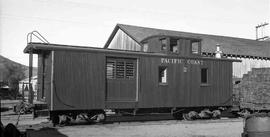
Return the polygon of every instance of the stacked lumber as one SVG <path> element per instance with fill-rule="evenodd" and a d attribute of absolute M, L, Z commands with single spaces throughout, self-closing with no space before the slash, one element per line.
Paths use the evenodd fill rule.
<path fill-rule="evenodd" d="M 238 84 L 234 85 L 233 90 L 235 97 L 239 99 L 239 102 L 240 108 L 244 109 L 257 110 L 270 110 L 270 68 L 253 68 L 253 69 L 243 76 L 242 81 Z"/>

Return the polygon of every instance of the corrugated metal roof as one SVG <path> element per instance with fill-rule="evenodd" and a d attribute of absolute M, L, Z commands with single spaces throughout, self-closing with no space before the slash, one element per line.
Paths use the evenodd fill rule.
<path fill-rule="evenodd" d="M 150 37 L 161 35 L 180 37 L 184 37 L 202 39 L 202 51 L 211 53 L 215 52 L 216 48 L 216 44 L 220 44 L 221 46 L 221 50 L 226 54 L 230 54 L 248 56 L 266 57 L 269 58 L 270 56 L 270 42 L 268 41 L 259 41 L 248 39 L 223 36 L 222 36 L 203 34 L 192 33 L 186 32 L 167 30 L 152 28 L 143 27 L 128 25 L 121 24 L 117 24 L 117 25 L 114 31 L 120 28 L 135 40 L 141 43 L 144 40 Z M 105 47 L 110 42 L 110 38 L 106 43 Z M 111 37 L 115 34 L 113 33 L 112 33 Z"/>

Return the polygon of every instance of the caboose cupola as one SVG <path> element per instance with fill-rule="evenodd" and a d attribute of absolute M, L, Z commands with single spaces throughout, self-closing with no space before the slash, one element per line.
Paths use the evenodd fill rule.
<path fill-rule="evenodd" d="M 146 52 L 156 52 L 163 53 L 171 55 L 188 56 L 200 56 L 201 54 L 201 41 L 200 39 L 188 38 L 181 37 L 165 36 L 155 36 L 157 37 L 153 37 L 146 39 L 142 42 L 143 44 L 143 51 Z"/>

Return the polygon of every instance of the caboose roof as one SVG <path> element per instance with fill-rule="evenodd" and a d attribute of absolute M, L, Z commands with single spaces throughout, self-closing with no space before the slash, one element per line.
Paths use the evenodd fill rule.
<path fill-rule="evenodd" d="M 28 43 L 28 44 L 24 50 L 24 53 L 29 53 L 31 52 L 35 54 L 39 54 L 40 52 L 53 51 L 72 51 L 85 52 L 89 52 L 110 53 L 125 54 L 125 55 L 129 54 L 129 55 L 148 56 L 160 56 L 158 57 L 180 58 L 199 59 L 218 60 L 231 61 L 236 62 L 240 62 L 240 60 L 230 59 L 226 58 L 222 58 L 204 57 L 189 57 L 173 55 L 168 55 L 164 53 L 148 52 L 144 52 L 127 50 L 109 49 L 100 48 L 94 47 L 81 46 L 67 45 L 60 44 L 44 43 Z"/>
<path fill-rule="evenodd" d="M 158 36 L 162 36 L 183 37 L 188 38 L 201 39 L 202 41 L 202 52 L 209 53 L 214 53 L 216 49 L 216 44 L 220 44 L 221 46 L 221 50 L 226 54 L 245 56 L 262 57 L 266 58 L 270 58 L 270 41 L 258 41 L 249 39 L 239 38 L 234 37 L 222 36 L 203 34 L 194 33 L 178 31 L 160 29 L 144 27 L 128 25 L 121 24 L 117 24 L 114 30 L 104 46 L 106 49 L 113 38 L 118 29 L 120 29 L 128 35 L 139 44 L 142 44 L 143 41 L 151 37 Z"/>

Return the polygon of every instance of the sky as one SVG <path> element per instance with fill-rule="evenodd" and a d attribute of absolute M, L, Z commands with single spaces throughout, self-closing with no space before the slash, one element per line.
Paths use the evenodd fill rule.
<path fill-rule="evenodd" d="M 27 44 L 26 36 L 31 31 L 36 30 L 42 34 L 50 43 L 96 47 L 103 47 L 117 23 L 180 31 L 237 37 L 251 39 L 255 39 L 255 26 L 264 22 L 270 22 L 270 0 L 168 0 L 164 1 L 152 0 L 65 0 L 0 0 L 0 55 L 22 64 L 28 65 L 28 54 L 24 54 L 23 51 Z M 270 36 L 270 24 L 266 28 L 266 35 Z M 37 58 L 35 55 L 34 67 L 36 66 Z"/>

